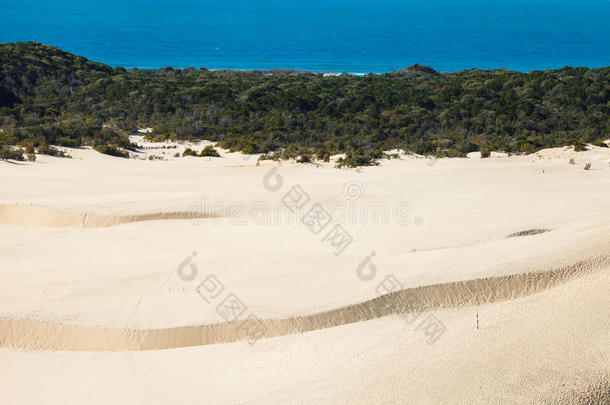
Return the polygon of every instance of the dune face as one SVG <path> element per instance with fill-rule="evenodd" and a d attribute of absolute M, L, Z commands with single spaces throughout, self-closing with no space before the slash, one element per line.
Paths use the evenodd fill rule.
<path fill-rule="evenodd" d="M 0 163 L 0 381 L 6 403 L 145 403 L 329 403 L 338 404 L 411 403 L 416 404 L 609 403 L 610 262 L 610 150 L 600 147 L 577 153 L 567 149 L 544 150 L 535 155 L 430 161 L 414 156 L 382 161 L 380 166 L 338 171 L 332 163 L 308 164 L 262 161 L 225 151 L 220 159 L 186 158 L 147 160 L 148 155 L 180 152 L 189 145 L 146 144 L 140 160 L 110 158 L 85 149 L 70 150 L 73 160 L 39 156 L 35 162 L 19 166 Z M 319 224 L 312 219 L 315 212 L 327 222 Z M 291 217 L 290 204 L 303 208 Z M 589 161 L 592 170 L 581 169 Z"/>
<path fill-rule="evenodd" d="M 580 262 L 570 266 L 545 272 L 526 273 L 426 286 L 396 291 L 365 302 L 355 304 L 325 312 L 285 319 L 246 320 L 228 323 L 156 330 L 118 330 L 60 325 L 24 320 L 0 319 L 0 346 L 34 350 L 106 351 L 125 351 L 158 350 L 250 340 L 301 333 L 380 318 L 386 316 L 397 314 L 414 321 L 423 313 L 438 309 L 474 306 L 513 299 L 537 293 L 593 271 L 606 271 L 610 266 L 610 256 Z"/>

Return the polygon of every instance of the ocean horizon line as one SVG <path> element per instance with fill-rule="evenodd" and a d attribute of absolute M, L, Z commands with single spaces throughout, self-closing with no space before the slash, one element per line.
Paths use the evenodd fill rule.
<path fill-rule="evenodd" d="M 346 75 L 363 77 L 369 75 L 380 75 L 396 73 L 414 66 L 423 66 L 441 74 L 455 74 L 472 70 L 489 71 L 505 71 L 521 73 L 541 72 L 569 68 L 600 69 L 610 67 L 610 63 L 579 63 L 578 58 L 572 63 L 568 60 L 564 63 L 559 62 L 526 67 L 495 65 L 483 62 L 479 64 L 467 64 L 463 62 L 455 62 L 456 68 L 447 67 L 451 62 L 437 63 L 428 63 L 424 62 L 406 63 L 399 67 L 374 67 L 370 69 L 356 67 L 354 63 L 345 63 L 345 69 L 337 67 L 341 64 L 328 61 L 311 64 L 305 60 L 293 61 L 289 60 L 277 61 L 278 65 L 272 65 L 268 62 L 264 63 L 251 62 L 220 64 L 215 63 L 207 64 L 201 60 L 191 63 L 184 61 L 191 58 L 182 56 L 178 59 L 173 55 L 168 55 L 165 63 L 160 56 L 152 58 L 142 54 L 142 64 L 135 61 L 126 62 L 122 61 L 124 50 L 119 48 L 102 56 L 93 54 L 84 50 L 79 50 L 60 44 L 25 39 L 27 40 L 7 41 L 0 44 L 27 43 L 33 43 L 56 48 L 68 53 L 85 58 L 92 62 L 99 63 L 115 68 L 147 70 L 157 70 L 169 68 L 184 70 L 192 68 L 196 70 L 250 72 L 284 72 L 308 74 L 321 74 L 327 76 L 337 76 Z M 145 59 L 156 59 L 152 64 Z M 302 62 L 303 68 L 297 65 Z M 194 54 L 193 60 L 198 58 Z M 367 62 L 362 65 L 371 65 Z"/>

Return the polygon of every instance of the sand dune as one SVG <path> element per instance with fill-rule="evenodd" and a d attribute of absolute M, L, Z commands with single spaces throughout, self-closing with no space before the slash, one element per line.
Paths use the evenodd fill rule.
<path fill-rule="evenodd" d="M 240 154 L 225 153 L 222 159 L 180 158 L 165 160 L 116 159 L 87 149 L 72 150 L 73 160 L 39 156 L 35 162 L 3 166 L 0 193 L 0 375 L 4 403 L 129 403 L 333 403 L 494 404 L 517 403 L 608 403 L 609 350 L 610 222 L 610 148 L 598 148 L 576 153 L 570 148 L 556 148 L 533 155 L 432 161 L 406 156 L 359 170 L 336 170 L 331 162 L 313 165 L 247 160 Z M 204 208 L 204 198 L 212 206 L 277 207 L 296 185 L 310 196 L 306 209 L 317 203 L 335 201 L 332 224 L 342 224 L 354 241 L 340 256 L 325 239 L 326 230 L 317 234 L 300 222 L 274 222 L 234 221 L 228 215 L 209 227 L 187 219 L 204 218 L 223 211 Z M 391 210 L 406 201 L 423 223 L 406 225 L 396 221 L 377 225 L 367 221 L 349 221 L 352 212 L 374 205 Z M 262 320 L 225 323 L 217 307 L 232 293 Z M 203 301 L 195 288 L 209 274 L 215 274 L 225 288 L 215 301 Z M 198 278 L 187 284 L 177 276 L 176 267 L 195 250 Z M 418 324 L 434 314 L 447 332 L 433 344 Z M 378 270 L 374 279 L 363 282 L 356 270 L 368 259 Z M 353 201 L 344 189 L 355 181 L 361 183 L 362 195 Z M 280 190 L 270 191 L 263 181 L 273 167 Z M 390 274 L 401 284 L 400 291 L 379 289 Z M 146 151 L 160 155 L 166 149 Z"/>
<path fill-rule="evenodd" d="M 128 330 L 78 327 L 25 320 L 0 319 L 0 346 L 40 350 L 94 351 L 128 351 L 155 350 L 223 343 L 252 339 L 254 331 L 263 331 L 256 334 L 256 338 L 265 338 L 305 332 L 374 319 L 394 314 L 415 314 L 441 308 L 455 308 L 509 300 L 538 293 L 588 273 L 610 267 L 610 256 L 604 256 L 578 262 L 572 265 L 541 272 L 520 273 L 501 277 L 492 277 L 404 289 L 386 294 L 371 300 L 320 313 L 284 319 L 248 320 L 217 324 L 153 330 Z"/>
<path fill-rule="evenodd" d="M 126 223 L 161 220 L 189 219 L 208 218 L 216 217 L 216 215 L 211 213 L 204 213 L 192 211 L 164 212 L 124 215 L 103 215 L 88 213 L 81 213 L 65 210 L 58 210 L 41 206 L 31 205 L 16 205 L 0 205 L 0 225 L 39 227 L 64 227 L 87 228 L 95 228 L 110 227 Z"/>

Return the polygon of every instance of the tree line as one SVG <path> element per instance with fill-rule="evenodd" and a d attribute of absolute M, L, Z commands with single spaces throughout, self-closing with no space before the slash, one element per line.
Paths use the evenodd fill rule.
<path fill-rule="evenodd" d="M 525 73 L 502 70 L 471 70 L 453 73 L 439 73 L 426 66 L 414 65 L 401 70 L 384 74 L 325 76 L 317 73 L 284 70 L 264 71 L 213 71 L 202 68 L 177 69 L 169 67 L 155 70 L 127 69 L 96 63 L 51 46 L 29 42 L 0 44 L 0 146 L 15 145 L 53 150 L 53 145 L 72 147 L 90 145 L 103 152 L 123 156 L 133 147 L 127 136 L 144 127 L 155 128 L 148 136 L 154 140 L 210 140 L 222 147 L 247 154 L 261 153 L 270 158 L 296 158 L 305 163 L 314 159 L 327 160 L 331 154 L 346 153 L 342 163 L 349 166 L 373 164 L 389 150 L 396 148 L 424 155 L 459 157 L 473 151 L 503 151 L 511 153 L 532 153 L 542 148 L 600 142 L 610 135 L 610 67 L 593 69 L 567 67 L 560 69 Z"/>

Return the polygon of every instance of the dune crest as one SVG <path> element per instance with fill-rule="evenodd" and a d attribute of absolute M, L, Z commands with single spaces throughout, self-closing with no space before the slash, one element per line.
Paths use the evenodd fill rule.
<path fill-rule="evenodd" d="M 283 319 L 247 320 L 225 323 L 151 330 L 140 330 L 89 328 L 27 320 L 0 319 L 0 346 L 36 350 L 83 351 L 131 351 L 158 350 L 232 342 L 251 339 L 253 330 L 263 325 L 265 330 L 256 337 L 265 338 L 300 333 L 374 319 L 395 314 L 418 313 L 436 309 L 464 307 L 509 300 L 538 293 L 585 274 L 610 268 L 610 256 L 601 256 L 543 272 L 532 272 L 423 286 L 396 291 L 367 301 L 319 313 Z"/>
<path fill-rule="evenodd" d="M 533 229 L 529 229 L 517 232 L 512 233 L 506 236 L 508 238 L 536 235 L 552 231 L 550 229 L 540 228 L 535 228 Z"/>
<path fill-rule="evenodd" d="M 110 227 L 126 223 L 162 220 L 187 219 L 196 219 L 218 217 L 215 214 L 191 211 L 162 212 L 126 215 L 104 215 L 53 209 L 41 206 L 31 205 L 16 205 L 0 205 L 0 225 L 35 227 L 58 227 L 91 228 Z"/>

